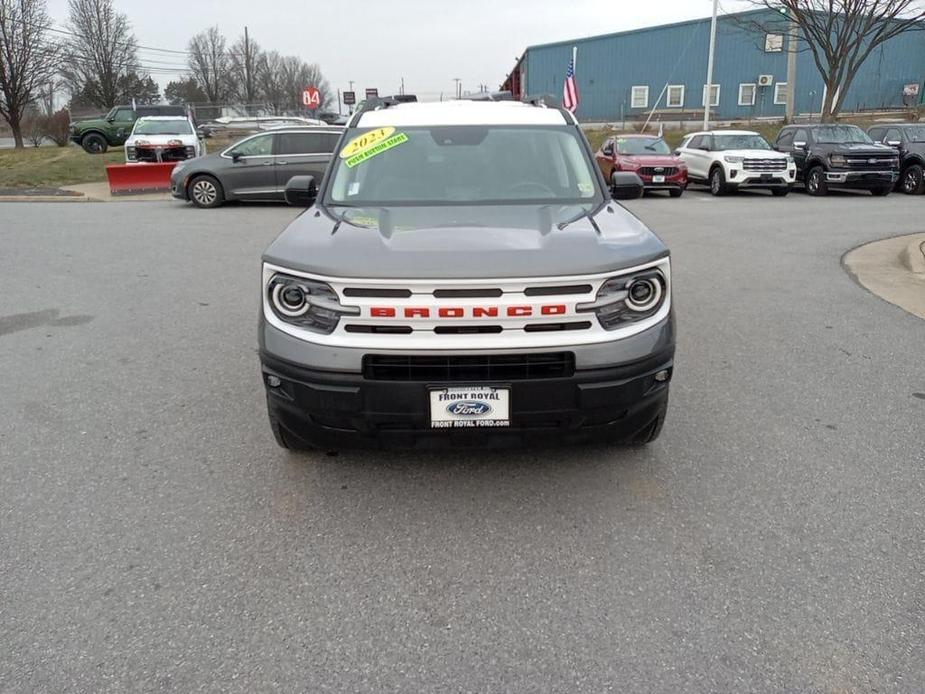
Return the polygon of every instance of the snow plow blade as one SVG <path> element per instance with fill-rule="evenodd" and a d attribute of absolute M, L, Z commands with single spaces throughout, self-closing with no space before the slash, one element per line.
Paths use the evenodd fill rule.
<path fill-rule="evenodd" d="M 113 196 L 170 191 L 170 178 L 176 162 L 164 163 L 107 165 L 106 168 L 110 191 Z"/>

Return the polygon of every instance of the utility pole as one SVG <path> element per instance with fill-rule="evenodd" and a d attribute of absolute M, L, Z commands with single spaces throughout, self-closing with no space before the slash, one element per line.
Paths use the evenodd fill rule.
<path fill-rule="evenodd" d="M 405 88 L 404 77 L 401 78 L 400 94 L 403 95 L 405 94 Z"/>
<path fill-rule="evenodd" d="M 453 78 L 456 83 L 456 98 L 459 99 L 461 98 L 461 78 Z"/>
<path fill-rule="evenodd" d="M 787 80 L 786 108 L 785 113 L 785 123 L 793 123 L 795 115 L 796 87 L 797 75 L 797 47 L 798 35 L 796 19 L 792 9 L 790 12 L 790 19 L 788 49 Z"/>
<path fill-rule="evenodd" d="M 707 82 L 705 90 L 703 130 L 709 130 L 710 114 L 712 99 L 712 94 L 715 48 L 717 24 L 718 6 L 719 0 L 713 0 L 713 10 L 711 26 L 708 63 Z"/>

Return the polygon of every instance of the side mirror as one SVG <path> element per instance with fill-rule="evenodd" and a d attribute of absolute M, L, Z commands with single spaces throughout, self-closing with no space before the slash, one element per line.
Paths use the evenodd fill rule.
<path fill-rule="evenodd" d="M 235 163 L 239 163 L 243 158 L 242 154 L 236 151 L 232 151 L 231 154 L 231 158 L 234 164 Z"/>
<path fill-rule="evenodd" d="M 673 150 L 673 155 L 676 156 L 680 156 L 681 154 L 681 153 L 680 149 L 677 149 Z"/>
<path fill-rule="evenodd" d="M 644 185 L 642 180 L 636 173 L 630 172 L 614 172 L 611 179 L 611 191 L 613 199 L 622 200 L 636 199 L 642 197 L 644 190 Z"/>
<path fill-rule="evenodd" d="M 794 149 L 806 150 L 807 146 L 807 142 L 805 141 L 794 141 L 793 145 Z"/>
<path fill-rule="evenodd" d="M 891 147 L 898 149 L 900 149 L 902 145 L 901 141 L 897 140 L 890 140 L 885 143 L 886 144 Z"/>
<path fill-rule="evenodd" d="M 289 179 L 285 189 L 285 198 L 288 205 L 300 207 L 311 207 L 315 202 L 318 194 L 317 185 L 313 176 L 307 175 L 299 175 Z"/>

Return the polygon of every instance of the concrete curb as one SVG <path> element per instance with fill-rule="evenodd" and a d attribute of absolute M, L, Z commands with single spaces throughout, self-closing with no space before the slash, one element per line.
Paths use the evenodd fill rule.
<path fill-rule="evenodd" d="M 925 241 L 920 236 L 910 242 L 902 251 L 900 255 L 900 260 L 912 273 L 925 276 Z"/>
<path fill-rule="evenodd" d="M 78 203 L 101 202 L 100 200 L 85 196 L 27 196 L 0 196 L 0 203 L 4 203 L 11 202 L 16 203 L 39 202 L 70 203 Z"/>

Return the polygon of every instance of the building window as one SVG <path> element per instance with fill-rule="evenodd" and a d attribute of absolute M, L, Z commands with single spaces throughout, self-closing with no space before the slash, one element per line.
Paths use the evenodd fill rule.
<path fill-rule="evenodd" d="M 638 109 L 647 108 L 649 99 L 649 86 L 633 86 L 631 92 L 631 108 Z"/>
<path fill-rule="evenodd" d="M 752 83 L 744 83 L 739 85 L 738 106 L 754 106 L 756 99 L 756 84 Z"/>
<path fill-rule="evenodd" d="M 710 95 L 710 107 L 718 107 L 720 98 L 720 85 L 714 84 L 709 87 Z M 708 85 L 703 85 L 702 106 L 707 106 L 706 102 L 708 89 Z"/>
<path fill-rule="evenodd" d="M 766 35 L 765 48 L 765 52 L 782 52 L 784 39 L 783 34 L 769 33 Z"/>
<path fill-rule="evenodd" d="M 785 105 L 787 102 L 787 98 L 788 84 L 785 82 L 779 82 L 775 84 L 774 99 L 774 105 Z"/>
<path fill-rule="evenodd" d="M 685 85 L 669 85 L 667 89 L 666 100 L 666 106 L 670 108 L 680 108 L 684 106 Z"/>

